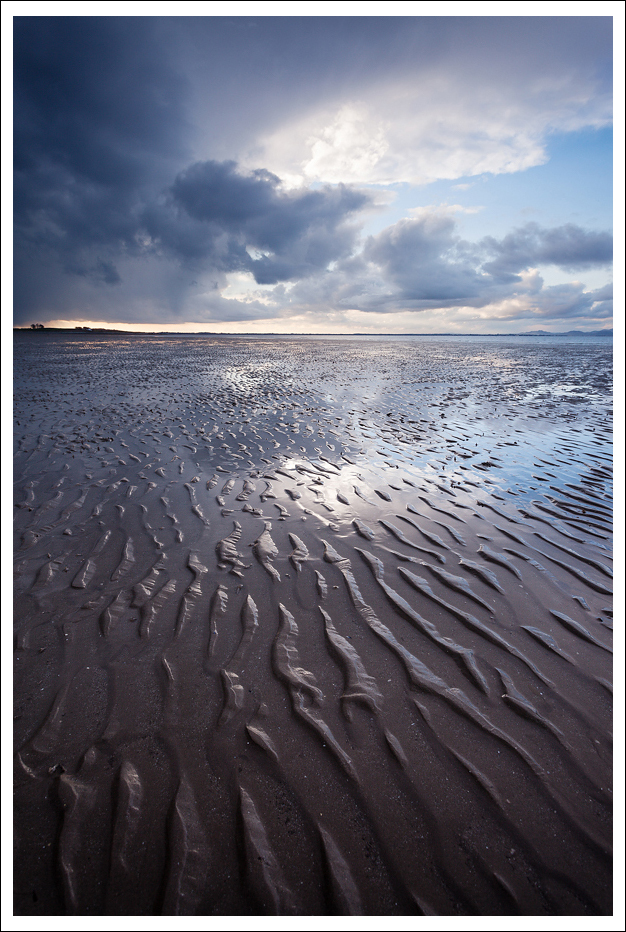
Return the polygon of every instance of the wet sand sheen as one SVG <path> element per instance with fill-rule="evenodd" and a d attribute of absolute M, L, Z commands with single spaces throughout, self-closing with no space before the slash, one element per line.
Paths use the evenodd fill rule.
<path fill-rule="evenodd" d="M 611 911 L 611 702 L 612 694 L 610 353 L 604 344 L 352 340 L 26 334 L 16 336 L 15 750 L 16 914 L 321 915 L 604 915 Z"/>

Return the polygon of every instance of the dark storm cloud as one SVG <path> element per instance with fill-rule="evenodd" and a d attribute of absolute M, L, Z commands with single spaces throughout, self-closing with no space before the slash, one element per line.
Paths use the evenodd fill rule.
<path fill-rule="evenodd" d="M 79 276 L 88 277 L 96 282 L 101 282 L 108 285 L 115 285 L 121 283 L 122 280 L 115 266 L 110 262 L 99 259 L 91 266 L 86 266 L 76 265 L 74 266 L 66 265 L 65 271 Z"/>
<path fill-rule="evenodd" d="M 158 24 L 150 17 L 16 17 L 14 23 L 15 93 L 15 167 L 18 172 L 49 164 L 62 165 L 70 174 L 103 186 L 122 187 L 135 186 L 158 172 L 159 161 L 185 155 L 180 143 L 188 133 L 183 102 L 188 86 L 180 73 L 169 65 L 158 35 Z"/>
<path fill-rule="evenodd" d="M 264 135 L 278 129 L 281 147 L 302 115 L 320 111 L 321 124 L 311 123 L 321 146 L 325 127 L 344 100 L 387 101 L 386 86 L 398 87 L 398 101 L 422 88 L 418 102 L 427 112 L 431 70 L 433 88 L 480 73 L 483 85 L 526 94 L 529 72 L 547 75 L 546 87 L 556 87 L 574 55 L 580 76 L 593 75 L 605 97 L 609 78 L 596 70 L 610 48 L 610 18 L 356 17 L 31 17 L 14 17 L 15 126 L 15 306 L 17 323 L 85 313 L 102 319 L 168 321 L 280 316 L 298 295 L 331 306 L 369 310 L 414 309 L 484 303 L 514 292 L 525 268 L 552 263 L 568 271 L 606 264 L 610 249 L 608 234 L 591 233 L 570 225 L 548 230 L 529 225 L 498 241 L 488 238 L 475 245 L 461 240 L 451 216 L 435 214 L 401 222 L 368 239 L 360 253 L 357 224 L 373 201 L 363 190 L 342 184 L 295 187 L 304 177 L 286 151 L 284 163 L 265 160 Z M 249 273 L 267 290 L 240 300 L 220 296 L 230 272 Z M 360 136 L 346 147 L 331 145 L 342 171 L 363 165 Z M 410 111 L 384 116 L 408 126 L 418 125 Z M 571 100 L 585 99 L 588 89 L 581 77 L 583 92 L 574 81 Z M 457 153 L 456 135 L 443 148 Z M 402 157 L 413 160 L 413 141 Z M 307 129 L 300 141 L 311 148 Z M 571 119 L 569 102 L 562 120 Z"/>
<path fill-rule="evenodd" d="M 308 277 L 350 253 L 354 247 L 358 230 L 346 221 L 372 201 L 369 195 L 343 185 L 313 189 L 282 191 L 278 177 L 262 169 L 246 174 L 238 172 L 235 161 L 196 163 L 178 175 L 171 186 L 160 194 L 148 187 L 133 192 L 132 198 L 122 200 L 100 187 L 76 179 L 48 190 L 46 198 L 40 197 L 39 208 L 31 226 L 21 231 L 23 248 L 35 243 L 60 259 L 66 274 L 92 277 L 95 283 L 119 284 L 121 277 L 112 259 L 164 255 L 192 271 L 211 270 L 221 273 L 249 270 L 260 285 Z"/>
<path fill-rule="evenodd" d="M 555 265 L 570 272 L 609 265 L 612 260 L 612 237 L 610 233 L 586 231 L 570 223 L 554 229 L 543 229 L 533 222 L 514 231 L 498 242 L 492 237 L 485 238 L 481 244 L 485 250 L 495 255 L 494 259 L 484 265 L 484 270 L 503 281 L 513 281 L 516 277 L 515 273 L 527 268 L 540 265 Z"/>
<path fill-rule="evenodd" d="M 356 229 L 345 224 L 346 219 L 372 202 L 367 194 L 342 185 L 312 190 L 281 191 L 279 178 L 263 169 L 246 174 L 238 173 L 236 163 L 211 161 L 192 165 L 177 177 L 171 189 L 171 201 L 158 212 L 152 212 L 147 227 L 151 236 L 183 259 L 209 259 L 214 267 L 227 271 L 251 271 L 257 283 L 270 284 L 309 276 L 349 253 L 355 245 Z"/>
<path fill-rule="evenodd" d="M 286 193 L 279 191 L 279 178 L 262 168 L 247 174 L 238 172 L 234 161 L 189 163 L 188 83 L 171 61 L 181 54 L 166 27 L 189 40 L 189 25 L 185 20 L 152 18 L 22 17 L 15 20 L 15 304 L 18 323 L 28 318 L 48 290 L 48 306 L 62 307 L 61 296 L 50 296 L 49 287 L 63 288 L 72 304 L 76 277 L 91 280 L 94 286 L 117 285 L 128 273 L 127 259 L 162 253 L 194 270 L 251 271 L 257 282 L 267 284 L 307 276 L 351 251 L 356 231 L 344 222 L 369 202 L 368 196 L 341 185 Z M 219 45 L 211 18 L 197 21 L 210 45 Z M 68 277 L 50 276 L 52 264 Z M 240 34 L 236 22 L 227 33 Z"/>
<path fill-rule="evenodd" d="M 16 310 L 19 322 L 34 309 L 44 285 L 38 277 L 49 274 L 51 261 L 66 272 L 65 290 L 70 297 L 73 276 L 88 276 L 96 283 L 119 284 L 118 259 L 137 252 L 136 234 L 143 203 L 169 181 L 186 152 L 183 144 L 189 132 L 183 104 L 187 82 L 169 66 L 161 51 L 152 18 L 81 17 L 15 17 L 14 22 L 15 97 L 14 106 L 14 189 Z M 63 280 L 56 278 L 56 288 L 62 287 Z"/>

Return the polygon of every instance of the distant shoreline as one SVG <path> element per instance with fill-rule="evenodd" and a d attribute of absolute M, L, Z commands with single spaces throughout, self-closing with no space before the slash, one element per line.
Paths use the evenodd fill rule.
<path fill-rule="evenodd" d="M 31 333 L 54 332 L 78 335 L 101 334 L 120 334 L 142 336 L 148 335 L 161 336 L 169 335 L 176 336 L 188 336 L 199 335 L 206 336 L 265 337 L 269 336 L 292 337 L 304 336 L 309 337 L 364 336 L 369 337 L 409 337 L 431 336 L 452 337 L 501 337 L 534 336 L 538 337 L 567 336 L 613 336 L 613 328 L 608 329 L 587 331 L 573 330 L 560 332 L 540 331 L 517 332 L 511 333 L 459 333 L 449 332 L 395 333 L 337 332 L 319 333 L 309 332 L 305 333 L 253 332 L 248 333 L 230 332 L 195 331 L 191 332 L 183 331 L 129 331 L 117 329 L 99 328 L 84 329 L 45 327 L 41 329 L 35 330 L 30 327 L 14 327 L 12 332 L 26 332 Z"/>

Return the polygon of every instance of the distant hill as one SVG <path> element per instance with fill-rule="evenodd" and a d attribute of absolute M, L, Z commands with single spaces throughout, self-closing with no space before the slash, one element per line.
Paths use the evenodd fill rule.
<path fill-rule="evenodd" d="M 527 331 L 526 333 L 516 334 L 514 335 L 551 335 L 574 335 L 597 336 L 613 336 L 613 328 L 607 328 L 605 329 L 589 331 L 576 330 L 572 330 L 565 332 L 554 332 L 542 330 L 537 330 Z"/>

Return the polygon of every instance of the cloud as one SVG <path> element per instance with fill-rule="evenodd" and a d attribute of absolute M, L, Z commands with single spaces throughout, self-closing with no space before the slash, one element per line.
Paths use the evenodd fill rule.
<path fill-rule="evenodd" d="M 158 24 L 151 17 L 14 17 L 15 100 L 14 105 L 14 196 L 16 311 L 18 321 L 37 310 L 43 292 L 46 306 L 71 300 L 77 276 L 96 285 L 120 283 L 119 264 L 126 256 L 142 253 L 136 238 L 142 206 L 170 182 L 182 159 L 190 157 L 185 141 L 190 133 L 185 100 L 189 88 L 183 75 L 172 65 L 158 40 Z M 50 295 L 53 286 L 62 293 Z"/>
<path fill-rule="evenodd" d="M 392 317 L 409 312 L 430 319 L 431 312 L 474 309 L 474 317 L 507 320 L 534 318 L 608 318 L 611 312 L 611 286 L 589 291 L 581 281 L 546 287 L 536 265 L 548 255 L 586 269 L 602 263 L 610 247 L 610 234 L 584 231 L 570 226 L 535 231 L 535 248 L 526 250 L 524 262 L 520 251 L 516 252 L 515 274 L 504 273 L 492 256 L 507 256 L 512 242 L 527 241 L 527 228 L 516 230 L 501 240 L 490 238 L 475 244 L 459 237 L 455 220 L 449 212 L 435 210 L 416 219 L 404 219 L 366 239 L 361 252 L 339 262 L 333 271 L 296 284 L 281 298 L 280 306 L 290 305 L 292 311 L 315 307 L 320 313 L 327 307 Z"/>
<path fill-rule="evenodd" d="M 16 271 L 23 280 L 15 297 L 24 314 L 34 283 L 26 271 L 32 251 L 60 263 L 66 275 L 91 278 L 94 283 L 120 284 L 122 261 L 133 258 L 140 262 L 151 256 L 164 256 L 195 272 L 208 271 L 215 275 L 217 285 L 224 284 L 227 272 L 250 271 L 259 285 L 309 277 L 338 259 L 348 256 L 354 249 L 358 232 L 351 219 L 375 202 L 369 194 L 343 185 L 283 191 L 279 178 L 262 168 L 242 174 L 234 161 L 221 162 L 209 161 L 190 165 L 161 193 L 149 184 L 128 194 L 68 175 L 37 194 L 36 203 L 18 210 Z"/>
<path fill-rule="evenodd" d="M 549 229 L 530 224 L 515 230 L 500 240 L 488 237 L 475 244 L 463 240 L 457 235 L 455 222 L 449 211 L 436 209 L 431 214 L 425 213 L 417 219 L 404 219 L 367 240 L 361 258 L 376 268 L 381 279 L 395 287 L 387 299 L 396 308 L 399 302 L 416 307 L 449 306 L 453 303 L 465 302 L 478 306 L 489 304 L 500 293 L 507 294 L 513 291 L 538 293 L 540 279 L 527 273 L 538 266 L 554 264 L 568 271 L 604 267 L 610 262 L 612 254 L 612 238 L 609 232 L 586 231 L 571 224 Z"/>
<path fill-rule="evenodd" d="M 386 72 L 373 67 L 371 75 L 364 74 L 357 88 L 343 86 L 337 95 L 327 94 L 322 102 L 286 119 L 256 142 L 252 155 L 284 177 L 331 182 L 342 181 L 357 184 L 429 183 L 435 180 L 518 172 L 544 163 L 548 158 L 546 143 L 550 134 L 605 126 L 611 123 L 610 77 L 602 71 L 600 48 L 608 49 L 610 31 L 603 20 L 584 20 L 592 29 L 585 43 L 583 22 L 530 18 L 459 19 L 433 22 L 432 49 L 425 48 L 426 31 L 417 23 L 408 25 L 406 44 L 413 42 L 416 53 L 409 62 L 401 53 L 397 63 L 387 60 Z M 580 57 L 571 57 L 575 47 Z"/>
<path fill-rule="evenodd" d="M 380 197 L 380 188 L 363 191 L 363 184 L 421 183 L 487 173 L 513 173 L 544 161 L 549 133 L 606 125 L 610 117 L 610 17 L 41 17 L 15 17 L 15 302 L 17 323 L 56 318 L 183 321 L 282 319 L 286 315 L 433 313 L 463 307 L 512 309 L 514 300 L 541 313 L 551 307 L 605 315 L 608 297 L 577 289 L 552 292 L 543 285 L 538 269 L 549 264 L 569 272 L 604 267 L 610 259 L 610 235 L 566 224 L 549 228 L 528 224 L 501 238 L 486 237 L 472 244 L 461 237 L 455 218 L 461 205 L 431 205 L 361 241 L 360 228 Z"/>
<path fill-rule="evenodd" d="M 159 37 L 159 21 L 151 17 L 24 17 L 14 19 L 15 97 L 15 166 L 18 172 L 46 165 L 62 165 L 69 174 L 102 186 L 123 187 L 135 186 L 160 171 L 160 165 L 185 156 L 190 127 L 185 102 L 189 87 L 180 69 L 174 66 Z"/>
<path fill-rule="evenodd" d="M 588 292 L 580 281 L 546 287 L 536 266 L 551 263 L 583 269 L 605 265 L 612 245 L 609 233 L 586 231 L 571 224 L 545 229 L 530 223 L 498 240 L 490 236 L 474 244 L 461 237 L 450 205 L 421 210 L 417 217 L 405 218 L 358 243 L 357 217 L 372 202 L 363 192 L 344 186 L 285 190 L 277 177 L 263 169 L 242 173 L 234 162 L 196 163 L 178 175 L 164 195 L 143 207 L 136 216 L 135 251 L 121 252 L 116 265 L 98 256 L 90 265 L 70 265 L 64 252 L 65 296 L 68 271 L 83 284 L 70 290 L 75 306 L 89 310 L 93 320 L 119 313 L 120 291 L 129 321 L 151 320 L 250 321 L 297 315 L 304 319 L 351 312 L 388 316 L 459 310 L 460 318 L 472 307 L 480 320 L 607 318 L 612 310 L 607 288 Z M 49 262 L 32 281 L 25 275 L 19 276 L 20 288 L 37 289 L 29 296 L 36 305 L 44 299 L 52 317 L 63 316 L 63 299 L 54 296 L 64 277 Z"/>
<path fill-rule="evenodd" d="M 446 302 L 479 295 L 482 283 L 481 276 L 476 270 L 477 260 L 469 244 L 463 242 L 455 234 L 455 222 L 449 213 L 433 212 L 415 220 L 403 220 L 367 240 L 363 252 L 365 261 L 377 266 L 386 281 L 398 287 L 399 291 L 398 298 L 405 300 Z"/>
<path fill-rule="evenodd" d="M 586 292 L 585 287 L 580 281 L 543 288 L 533 295 L 515 294 L 486 305 L 481 310 L 481 317 L 497 321 L 548 320 L 568 321 L 582 319 L 603 322 L 612 316 L 611 286 Z"/>
<path fill-rule="evenodd" d="M 612 237 L 610 233 L 586 231 L 575 225 L 568 224 L 552 229 L 544 229 L 535 223 L 530 223 L 506 236 L 499 242 L 492 237 L 486 237 L 482 242 L 483 248 L 496 255 L 494 259 L 484 265 L 484 270 L 504 281 L 513 281 L 520 270 L 536 265 L 555 265 L 568 272 L 606 266 L 612 262 Z"/>
<path fill-rule="evenodd" d="M 115 285 L 121 283 L 121 278 L 117 269 L 111 262 L 98 259 L 91 268 L 83 265 L 74 265 L 66 264 L 64 271 L 77 275 L 91 278 L 95 282 L 101 282 L 108 285 Z"/>
<path fill-rule="evenodd" d="M 279 178 L 266 170 L 258 169 L 246 174 L 239 172 L 235 162 L 208 162 L 194 164 L 177 177 L 171 188 L 172 205 L 182 207 L 189 219 L 202 227 L 201 245 L 194 248 L 196 256 L 202 249 L 215 267 L 230 271 L 249 270 L 258 284 L 269 284 L 307 277 L 350 253 L 354 247 L 357 229 L 346 222 L 373 201 L 370 195 L 343 185 L 314 189 L 283 190 Z M 179 238 L 176 242 L 166 227 L 151 226 L 150 233 L 184 257 L 185 245 Z M 170 219 L 176 232 L 180 212 L 171 212 Z"/>

